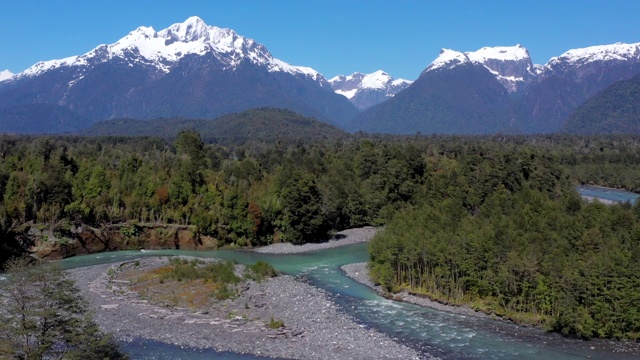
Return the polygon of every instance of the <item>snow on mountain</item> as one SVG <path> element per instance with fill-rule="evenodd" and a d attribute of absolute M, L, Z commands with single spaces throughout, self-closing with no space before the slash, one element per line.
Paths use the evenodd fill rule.
<path fill-rule="evenodd" d="M 483 63 L 489 60 L 515 61 L 522 60 L 531 60 L 527 49 L 518 44 L 515 46 L 506 46 L 488 47 L 484 47 L 474 52 L 467 52 L 466 55 L 473 61 Z"/>
<path fill-rule="evenodd" d="M 425 72 L 443 69 L 450 69 L 469 62 L 482 65 L 489 70 L 504 87 L 510 92 L 519 91 L 534 80 L 544 78 L 554 73 L 576 70 L 581 76 L 597 71 L 597 68 L 589 66 L 594 64 L 615 63 L 626 63 L 631 64 L 640 63 L 640 43 L 631 44 L 621 43 L 602 45 L 570 50 L 559 56 L 551 58 L 549 62 L 543 66 L 532 63 L 528 50 L 519 44 L 515 46 L 484 47 L 474 52 L 460 52 L 448 49 L 442 49 L 438 57 L 426 68 Z"/>
<path fill-rule="evenodd" d="M 537 76 L 540 71 L 541 67 L 533 64 L 530 57 L 527 49 L 519 45 L 513 46 L 485 47 L 473 52 L 460 52 L 448 49 L 442 49 L 438 57 L 429 65 L 425 71 L 432 71 L 442 69 L 450 69 L 461 64 L 473 63 L 482 65 L 489 70 L 504 87 L 510 92 L 515 92 L 521 89 Z"/>
<path fill-rule="evenodd" d="M 108 61 L 114 58 L 120 58 L 130 62 L 153 66 L 160 71 L 168 73 L 179 60 L 189 55 L 203 55 L 210 52 L 229 69 L 233 69 L 244 60 L 260 66 L 266 66 L 270 72 L 284 72 L 309 77 L 321 83 L 327 82 L 318 72 L 310 68 L 294 66 L 273 57 L 265 47 L 251 39 L 239 35 L 232 29 L 209 26 L 200 17 L 192 16 L 182 23 L 176 23 L 160 31 L 156 31 L 151 27 L 139 27 L 111 45 L 101 45 L 81 56 L 74 56 L 63 59 L 39 62 L 18 75 L 32 77 L 57 68 L 67 66 L 75 66 L 82 67 Z"/>
<path fill-rule="evenodd" d="M 410 85 L 412 81 L 401 79 L 395 79 L 381 69 L 369 74 L 364 74 L 357 72 L 347 76 L 340 75 L 330 79 L 329 81 L 335 92 L 348 98 L 357 107 L 361 109 L 367 108 L 393 96 Z"/>
<path fill-rule="evenodd" d="M 450 69 L 461 64 L 469 63 L 470 61 L 469 57 L 464 53 L 449 49 L 442 48 L 440 52 L 438 57 L 427 67 L 425 71 L 432 71 L 440 69 Z"/>
<path fill-rule="evenodd" d="M 640 43 L 628 44 L 619 42 L 614 44 L 594 46 L 570 50 L 557 57 L 553 57 L 544 67 L 548 69 L 552 69 L 563 63 L 575 66 L 585 65 L 591 63 L 614 62 L 640 62 Z"/>
<path fill-rule="evenodd" d="M 8 70 L 4 70 L 0 71 L 0 82 L 6 80 L 7 80 L 14 76 L 14 74 L 10 71 L 7 69 Z"/>

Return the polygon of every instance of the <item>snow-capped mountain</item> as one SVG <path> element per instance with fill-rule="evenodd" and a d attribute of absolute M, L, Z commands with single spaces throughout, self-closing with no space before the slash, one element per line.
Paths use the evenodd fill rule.
<path fill-rule="evenodd" d="M 7 80 L 13 77 L 14 75 L 13 73 L 8 70 L 3 70 L 1 71 L 0 72 L 0 82 L 6 80 Z"/>
<path fill-rule="evenodd" d="M 494 132 L 537 133 L 558 132 L 566 118 L 583 102 L 613 83 L 631 78 L 640 73 L 640 44 L 617 43 L 570 50 L 559 56 L 553 58 L 544 66 L 533 64 L 527 50 L 522 45 L 494 47 L 485 47 L 473 52 L 461 52 L 444 48 L 438 56 L 409 88 L 383 104 L 367 110 L 348 125 L 350 129 L 356 131 L 403 133 L 413 133 L 418 130 L 424 133 L 490 133 Z M 506 97 L 496 86 L 501 86 L 507 93 Z"/>
<path fill-rule="evenodd" d="M 484 47 L 474 52 L 460 52 L 448 49 L 442 49 L 439 55 L 425 70 L 425 72 L 443 69 L 450 69 L 458 65 L 468 63 L 474 63 L 482 65 L 493 74 L 498 81 L 511 93 L 513 93 L 523 89 L 541 73 L 543 67 L 533 64 L 527 49 L 519 44 L 514 46 Z"/>
<path fill-rule="evenodd" d="M 631 66 L 640 62 L 640 43 L 631 44 L 621 43 L 614 43 L 616 44 L 602 45 L 570 50 L 557 57 L 553 57 L 544 67 L 544 76 L 559 75 L 565 75 L 571 72 L 573 77 L 580 78 L 598 71 L 603 66 L 612 66 L 616 65 Z"/>
<path fill-rule="evenodd" d="M 89 123 L 105 119 L 124 117 L 143 119 L 175 117 L 208 118 L 257 107 L 277 107 L 286 108 L 329 122 L 337 123 L 354 115 L 357 111 L 344 97 L 334 93 L 328 81 L 319 73 L 311 68 L 291 65 L 272 56 L 264 45 L 238 34 L 233 30 L 208 25 L 198 17 L 190 17 L 185 22 L 174 24 L 158 32 L 151 27 L 139 27 L 113 44 L 103 44 L 82 55 L 40 62 L 0 83 L 0 107 L 38 103 L 55 104 L 70 109 L 87 119 Z"/>
<path fill-rule="evenodd" d="M 381 69 L 369 74 L 365 74 L 357 72 L 350 75 L 339 75 L 329 80 L 329 82 L 337 94 L 343 95 L 347 98 L 358 108 L 362 110 L 384 101 L 392 97 L 409 86 L 413 82 L 405 79 L 395 79 Z"/>
<path fill-rule="evenodd" d="M 232 29 L 209 26 L 199 17 L 194 16 L 181 23 L 176 23 L 161 31 L 156 31 L 151 27 L 139 27 L 115 43 L 108 45 L 101 45 L 81 56 L 73 56 L 63 59 L 39 62 L 18 75 L 18 78 L 37 76 L 60 67 L 86 67 L 111 60 L 117 58 L 126 59 L 132 63 L 137 63 L 153 67 L 167 74 L 182 59 L 190 55 L 200 55 L 213 54 L 217 60 L 224 64 L 225 70 L 234 69 L 244 61 L 248 61 L 256 65 L 265 67 L 271 72 L 286 72 L 295 75 L 307 76 L 325 85 L 326 81 L 320 73 L 309 67 L 293 66 L 273 57 L 265 47 L 251 39 L 240 36 Z"/>

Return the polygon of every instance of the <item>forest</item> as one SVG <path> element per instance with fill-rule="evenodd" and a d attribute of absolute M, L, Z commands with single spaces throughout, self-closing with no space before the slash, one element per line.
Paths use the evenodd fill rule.
<path fill-rule="evenodd" d="M 432 155 L 425 170 L 424 183 L 427 190 L 419 206 L 411 206 L 397 213 L 370 245 L 372 277 L 393 293 L 404 289 L 450 304 L 469 304 L 477 310 L 498 315 L 518 322 L 536 324 L 567 335 L 584 337 L 640 339 L 640 314 L 638 310 L 640 281 L 640 204 L 621 204 L 610 206 L 582 201 L 574 187 L 578 179 L 589 183 L 634 187 L 638 174 L 637 151 L 631 138 L 579 140 L 572 137 L 552 146 L 549 138 L 533 147 L 525 145 L 498 150 L 490 143 L 453 147 Z M 624 173 L 606 173 L 614 168 Z M 580 151 L 576 146 L 581 143 L 587 147 Z"/>
<path fill-rule="evenodd" d="M 386 227 L 371 243 L 371 271 L 376 280 L 390 290 L 408 289 L 446 302 L 474 304 L 477 308 L 522 321 L 543 324 L 553 330 L 584 337 L 638 338 L 640 333 L 639 293 L 640 283 L 640 208 L 628 204 L 612 206 L 584 203 L 574 189 L 581 182 L 640 191 L 640 136 L 593 137 L 556 135 L 544 136 L 385 136 L 338 134 L 324 138 L 205 143 L 199 133 L 186 130 L 170 140 L 152 137 L 0 136 L 0 247 L 5 255 L 31 225 L 54 231 L 85 223 L 98 228 L 121 224 L 134 235 L 139 224 L 176 224 L 193 226 L 199 234 L 215 237 L 221 246 L 252 247 L 277 242 L 301 243 L 324 240 L 337 230 L 368 225 Z"/>

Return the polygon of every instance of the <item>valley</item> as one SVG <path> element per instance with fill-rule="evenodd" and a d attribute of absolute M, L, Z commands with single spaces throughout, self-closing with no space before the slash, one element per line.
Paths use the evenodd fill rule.
<path fill-rule="evenodd" d="M 121 359 L 586 359 L 628 360 L 640 358 L 640 124 L 640 50 L 633 2 L 608 7 L 585 4 L 577 11 L 563 3 L 523 5 L 467 2 L 453 13 L 437 4 L 341 3 L 284 2 L 278 6 L 256 3 L 153 4 L 127 3 L 126 15 L 101 8 L 98 15 L 67 17 L 97 4 L 66 8 L 42 3 L 18 24 L 20 4 L 7 4 L 0 26 L 10 35 L 0 40 L 0 62 L 15 64 L 5 55 L 19 42 L 24 71 L 0 71 L 0 358 Z M 193 6 L 210 8 L 216 26 L 193 14 Z"/>

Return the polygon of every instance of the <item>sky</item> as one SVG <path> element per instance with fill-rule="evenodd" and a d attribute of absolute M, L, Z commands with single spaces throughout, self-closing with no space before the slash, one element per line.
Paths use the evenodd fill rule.
<path fill-rule="evenodd" d="M 253 39 L 267 47 L 274 57 L 294 65 L 313 67 L 328 79 L 336 75 L 357 72 L 369 73 L 381 69 L 396 78 L 415 79 L 435 59 L 442 48 L 464 51 L 474 51 L 485 46 L 507 46 L 520 44 L 528 49 L 534 63 L 542 64 L 570 49 L 619 42 L 640 43 L 640 0 L 528 0 L 493 1 L 489 0 L 414 0 L 224 0 L 172 0 L 114 0 L 104 1 L 82 0 L 0 0 L 0 70 L 7 69 L 17 74 L 39 61 L 55 59 L 84 54 L 99 45 L 113 43 L 140 26 L 151 26 L 157 31 L 195 15 L 200 17 L 209 25 L 234 29 L 238 34 Z"/>

